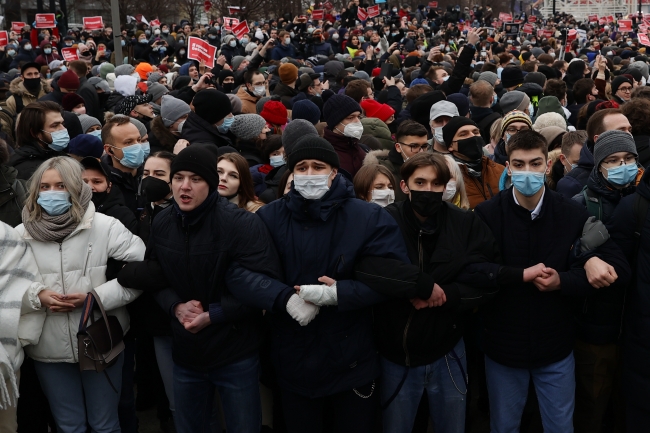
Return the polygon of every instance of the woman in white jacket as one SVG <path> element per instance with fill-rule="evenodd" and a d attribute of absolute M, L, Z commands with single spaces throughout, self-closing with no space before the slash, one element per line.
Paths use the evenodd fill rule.
<path fill-rule="evenodd" d="M 116 280 L 106 281 L 105 273 L 108 258 L 129 262 L 143 260 L 145 248 L 143 242 L 114 218 L 95 212 L 91 189 L 82 180 L 82 166 L 76 161 L 67 157 L 57 157 L 48 160 L 39 167 L 30 180 L 29 194 L 22 213 L 23 224 L 16 228 L 23 239 L 31 246 L 44 284 L 50 290 L 35 289 L 32 298 L 37 297 L 44 310 L 42 315 L 28 315 L 21 319 L 19 333 L 23 329 L 32 331 L 40 327 L 42 331 L 37 343 L 26 348 L 27 355 L 34 359 L 37 374 L 60 432 L 69 433 L 85 433 L 87 424 L 96 433 L 120 432 L 118 409 L 123 353 L 118 359 L 117 363 L 105 370 L 117 393 L 102 372 L 80 371 L 78 361 L 77 334 L 84 301 L 88 292 L 94 288 L 101 300 L 108 315 L 117 316 L 125 334 L 129 327 L 129 319 L 125 306 L 141 293 L 122 287 Z"/>

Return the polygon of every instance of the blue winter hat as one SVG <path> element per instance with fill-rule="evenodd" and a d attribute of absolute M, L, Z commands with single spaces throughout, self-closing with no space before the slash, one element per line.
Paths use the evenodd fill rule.
<path fill-rule="evenodd" d="M 470 106 L 468 97 L 460 93 L 451 94 L 447 97 L 447 101 L 451 102 L 455 104 L 458 110 L 460 116 L 466 116 L 470 109 Z"/>
<path fill-rule="evenodd" d="M 413 80 L 412 80 L 409 87 L 411 87 L 410 88 L 420 84 L 429 85 L 429 83 L 426 79 L 422 78 L 417 78 Z"/>
<path fill-rule="evenodd" d="M 320 121 L 321 113 L 319 107 L 314 103 L 308 99 L 304 99 L 294 103 L 292 110 L 292 120 L 302 119 L 306 120 L 315 125 Z"/>
<path fill-rule="evenodd" d="M 96 158 L 100 158 L 103 153 L 104 147 L 101 139 L 93 135 L 87 134 L 81 134 L 70 140 L 68 147 L 68 153 L 74 155 L 83 157 L 90 156 Z"/>

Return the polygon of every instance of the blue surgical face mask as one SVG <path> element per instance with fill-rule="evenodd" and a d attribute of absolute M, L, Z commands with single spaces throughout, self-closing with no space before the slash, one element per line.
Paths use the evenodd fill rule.
<path fill-rule="evenodd" d="M 271 156 L 270 159 L 270 165 L 275 168 L 280 166 L 285 165 L 284 155 L 278 155 L 276 156 Z"/>
<path fill-rule="evenodd" d="M 125 46 L 126 43 L 125 40 L 122 39 L 121 42 L 121 46 Z"/>
<path fill-rule="evenodd" d="M 511 171 L 511 177 L 513 186 L 523 195 L 527 197 L 530 197 L 534 195 L 543 187 L 545 179 L 545 172 L 517 171 Z"/>
<path fill-rule="evenodd" d="M 101 130 L 96 130 L 89 132 L 88 135 L 92 135 L 101 139 Z"/>
<path fill-rule="evenodd" d="M 45 54 L 50 54 L 52 53 L 52 49 L 50 48 L 46 48 L 43 50 Z"/>
<path fill-rule="evenodd" d="M 11 57 L 13 57 L 16 53 L 16 51 L 12 49 L 11 49 L 7 51 L 7 54 Z"/>
<path fill-rule="evenodd" d="M 529 112 L 529 116 L 532 118 L 534 114 L 534 107 L 532 103 L 533 102 L 529 103 L 529 108 L 528 106 Z"/>
<path fill-rule="evenodd" d="M 64 65 L 63 64 L 60 68 L 60 71 L 65 72 L 67 71 L 67 67 Z"/>
<path fill-rule="evenodd" d="M 53 131 L 54 132 L 42 131 L 50 135 L 52 139 L 52 143 L 48 143 L 48 147 L 49 147 L 53 150 L 57 151 L 61 151 L 67 147 L 69 143 L 70 139 L 67 129 L 61 129 L 63 130 Z"/>
<path fill-rule="evenodd" d="M 149 156 L 150 152 L 150 146 L 149 142 L 142 142 L 141 145 L 144 155 L 144 161 Z"/>
<path fill-rule="evenodd" d="M 51 73 L 47 73 L 46 76 L 47 79 L 50 79 L 51 77 Z"/>
<path fill-rule="evenodd" d="M 493 98 L 491 106 L 494 107 L 498 102 L 498 95 L 495 93 L 493 96 Z"/>
<path fill-rule="evenodd" d="M 140 144 L 134 144 L 129 146 L 122 148 L 123 156 L 121 160 L 119 160 L 122 165 L 128 168 L 135 169 L 139 167 L 143 164 L 144 160 L 144 152 Z"/>
<path fill-rule="evenodd" d="M 607 169 L 607 181 L 612 184 L 618 186 L 624 186 L 634 181 L 638 173 L 638 169 L 636 163 L 626 164 Z"/>
<path fill-rule="evenodd" d="M 225 117 L 223 123 L 217 127 L 220 132 L 225 133 L 227 132 L 234 121 L 234 116 L 228 116 L 230 117 Z"/>
<path fill-rule="evenodd" d="M 39 195 L 37 202 L 46 213 L 51 216 L 58 216 L 64 214 L 72 205 L 69 192 L 65 191 L 41 191 Z"/>
<path fill-rule="evenodd" d="M 507 133 L 506 132 L 505 137 L 504 141 L 506 145 L 507 144 L 511 138 L 512 136 L 511 134 Z"/>
<path fill-rule="evenodd" d="M 241 40 L 241 44 L 243 45 L 247 45 L 249 42 L 248 38 L 242 38 Z"/>

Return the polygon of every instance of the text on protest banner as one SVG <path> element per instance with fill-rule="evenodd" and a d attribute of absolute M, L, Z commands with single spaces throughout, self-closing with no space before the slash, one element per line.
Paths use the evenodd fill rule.
<path fill-rule="evenodd" d="M 44 14 L 36 14 L 35 19 L 36 28 L 39 29 L 49 28 L 53 28 L 56 26 L 55 21 L 55 14 L 51 13 L 46 13 Z"/>
<path fill-rule="evenodd" d="M 214 67 L 214 59 L 216 52 L 216 47 L 212 46 L 208 42 L 196 37 L 190 36 L 188 42 L 188 51 L 187 55 L 188 59 L 196 60 L 200 62 L 204 61 L 207 67 L 212 68 Z"/>
<path fill-rule="evenodd" d="M 92 17 L 83 17 L 83 25 L 84 29 L 89 30 L 100 30 L 104 28 L 103 22 L 103 18 L 100 16 L 96 16 Z"/>
<path fill-rule="evenodd" d="M 79 60 L 79 59 L 76 48 L 71 47 L 61 48 L 61 53 L 64 60 L 69 62 L 72 61 Z"/>

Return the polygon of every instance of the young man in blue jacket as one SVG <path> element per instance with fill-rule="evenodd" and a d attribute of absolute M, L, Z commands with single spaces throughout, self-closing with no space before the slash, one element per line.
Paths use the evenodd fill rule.
<path fill-rule="evenodd" d="M 237 297 L 243 303 L 272 313 L 273 357 L 281 393 L 287 427 L 290 433 L 322 432 L 327 418 L 334 420 L 337 432 L 372 432 L 379 410 L 379 392 L 376 380 L 379 375 L 379 363 L 373 339 L 371 306 L 388 298 L 355 279 L 354 266 L 363 257 L 372 255 L 408 263 L 409 258 L 397 223 L 382 207 L 356 199 L 352 184 L 339 173 L 339 157 L 330 143 L 320 137 L 308 136 L 299 140 L 288 157 L 287 167 L 295 174 L 291 190 L 285 197 L 261 208 L 257 213 L 269 230 L 281 259 L 285 279 L 274 279 L 245 265 L 231 268 L 227 280 L 228 287 L 237 287 Z"/>
<path fill-rule="evenodd" d="M 595 285 L 590 284 L 595 268 L 609 264 L 616 284 L 626 284 L 630 275 L 629 267 L 620 249 L 609 239 L 605 227 L 597 229 L 607 240 L 596 248 L 591 248 L 588 242 L 575 242 L 583 236 L 588 216 L 584 208 L 545 187 L 544 181 L 551 169 L 545 138 L 535 131 L 520 131 L 509 142 L 507 167 L 514 186 L 476 207 L 475 212 L 490 227 L 502 253 L 503 263 L 511 275 L 518 275 L 520 283 L 503 287 L 493 301 L 483 309 L 485 365 L 490 403 L 491 430 L 495 432 L 518 431 L 531 377 L 538 397 L 544 432 L 572 432 L 575 401 L 575 364 L 573 352 L 576 334 L 571 302 L 593 292 Z"/>

